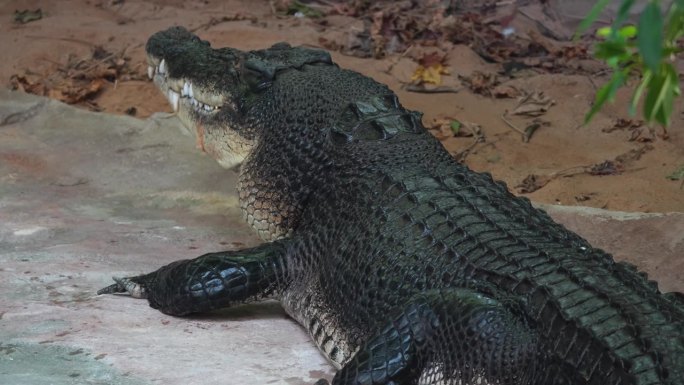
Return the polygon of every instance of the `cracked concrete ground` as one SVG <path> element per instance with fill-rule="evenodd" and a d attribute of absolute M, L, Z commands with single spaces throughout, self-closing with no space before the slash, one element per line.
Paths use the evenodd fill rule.
<path fill-rule="evenodd" d="M 96 296 L 94 291 L 109 284 L 111 275 L 129 275 L 147 272 L 173 260 L 194 257 L 207 252 L 243 247 L 259 243 L 240 217 L 235 190 L 236 174 L 221 167 L 195 149 L 193 139 L 182 135 L 175 118 L 138 119 L 87 112 L 46 99 L 2 90 L 0 94 L 0 293 L 0 384 L 208 384 L 309 384 L 333 372 L 301 328 L 286 316 L 277 303 L 269 302 L 198 316 L 174 319 L 148 307 L 147 302 L 118 296 Z M 660 281 L 663 291 L 684 290 L 684 213 L 652 214 L 613 213 L 594 209 L 547 207 L 552 216 L 619 258 L 635 262 Z"/>

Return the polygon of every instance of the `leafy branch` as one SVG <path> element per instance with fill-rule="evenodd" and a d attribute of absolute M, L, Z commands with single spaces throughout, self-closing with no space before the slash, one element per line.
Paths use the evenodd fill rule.
<path fill-rule="evenodd" d="M 611 26 L 598 29 L 597 36 L 603 39 L 595 45 L 594 57 L 604 61 L 612 70 L 611 79 L 597 91 L 595 102 L 585 117 L 585 123 L 590 121 L 595 114 L 608 102 L 612 102 L 619 88 L 625 85 L 628 78 L 632 75 L 639 75 L 641 79 L 632 96 L 629 109 L 630 114 L 634 115 L 638 105 L 645 93 L 643 108 L 644 117 L 649 123 L 656 122 L 665 128 L 670 125 L 675 97 L 680 95 L 679 78 L 674 65 L 676 55 L 684 50 L 678 45 L 678 41 L 684 34 L 684 0 L 674 0 L 668 9 L 663 13 L 659 0 L 651 0 L 646 6 L 640 16 L 636 26 L 627 22 L 630 9 L 634 6 L 635 0 L 623 0 L 614 21 Z M 595 22 L 610 0 L 599 0 L 595 5 L 579 27 L 578 34 L 583 33 Z"/>

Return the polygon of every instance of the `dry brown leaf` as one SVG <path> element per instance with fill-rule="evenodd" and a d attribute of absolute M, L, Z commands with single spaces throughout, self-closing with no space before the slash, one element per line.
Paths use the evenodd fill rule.
<path fill-rule="evenodd" d="M 29 93 L 42 96 L 47 96 L 47 89 L 45 85 L 40 80 L 35 78 L 35 76 L 23 75 L 12 75 L 10 79 L 10 86 L 12 90 L 19 90 L 23 92 Z"/>
<path fill-rule="evenodd" d="M 512 86 L 508 85 L 501 85 L 494 87 L 491 91 L 492 96 L 499 98 L 515 98 L 520 96 L 520 91 L 516 88 Z"/>
<path fill-rule="evenodd" d="M 616 157 L 615 161 L 623 164 L 627 164 L 640 159 L 642 155 L 654 149 L 653 145 L 646 144 L 638 148 L 632 149 Z"/>
<path fill-rule="evenodd" d="M 588 172 L 590 175 L 599 176 L 612 175 L 616 175 L 620 174 L 624 171 L 624 167 L 621 163 L 609 160 L 596 164 L 591 167 Z"/>
<path fill-rule="evenodd" d="M 618 130 L 631 129 L 638 128 L 642 126 L 644 122 L 643 120 L 631 119 L 618 118 L 611 127 L 602 129 L 602 132 L 609 133 Z"/>
<path fill-rule="evenodd" d="M 415 84 L 420 84 L 427 83 L 436 85 L 440 85 L 442 81 L 441 76 L 443 74 L 449 74 L 448 70 L 441 64 L 436 64 L 429 67 L 425 67 L 421 65 L 417 68 L 411 78 L 411 82 Z"/>
<path fill-rule="evenodd" d="M 553 177 L 542 175 L 529 174 L 520 184 L 516 186 L 519 193 L 530 193 L 539 190 L 551 181 Z"/>
<path fill-rule="evenodd" d="M 641 143 L 646 143 L 651 142 L 655 140 L 655 132 L 651 129 L 647 127 L 638 127 L 631 130 L 630 138 L 629 141 L 633 141 Z"/>
<path fill-rule="evenodd" d="M 446 57 L 446 53 L 441 53 L 437 51 L 434 51 L 425 53 L 418 59 L 418 63 L 422 66 L 427 68 L 444 64 Z"/>
<path fill-rule="evenodd" d="M 656 136 L 655 132 L 649 127 L 643 127 L 644 122 L 643 120 L 631 119 L 618 118 L 611 127 L 602 129 L 602 132 L 609 133 L 618 130 L 629 130 L 629 141 L 632 141 L 641 143 L 645 143 L 654 141 Z"/>
<path fill-rule="evenodd" d="M 529 30 L 528 35 L 532 42 L 533 42 L 540 46 L 550 54 L 555 54 L 558 52 L 562 51 L 563 47 L 560 42 L 546 37 L 542 35 L 538 32 L 534 30 Z"/>
<path fill-rule="evenodd" d="M 498 84 L 498 79 L 496 74 L 490 73 L 484 73 L 480 71 L 474 71 L 469 77 L 460 77 L 466 84 L 473 93 L 489 96 L 492 94 L 492 88 Z"/>
<path fill-rule="evenodd" d="M 532 116 L 534 117 L 542 115 L 547 112 L 550 107 L 555 104 L 555 101 L 546 96 L 543 92 L 537 91 L 520 98 L 519 104 L 512 112 L 512 114 L 521 115 Z"/>
<path fill-rule="evenodd" d="M 13 75 L 10 80 L 11 87 L 30 93 L 53 98 L 69 104 L 79 104 L 94 110 L 100 110 L 94 100 L 108 83 L 123 80 L 142 79 L 147 76 L 136 71 L 129 66 L 129 59 L 123 56 L 125 51 L 114 54 L 99 46 L 94 46 L 90 57 L 80 58 L 70 55 L 65 64 L 59 66 L 56 70 L 50 71 L 48 75 L 41 76 L 34 73 L 30 69 L 26 69 L 24 75 Z"/>
<path fill-rule="evenodd" d="M 434 131 L 433 133 L 438 139 L 443 140 L 452 137 L 470 137 L 477 135 L 481 132 L 479 125 L 468 122 L 462 122 L 454 118 L 448 117 L 440 117 L 438 118 L 434 118 L 432 124 L 428 129 Z"/>

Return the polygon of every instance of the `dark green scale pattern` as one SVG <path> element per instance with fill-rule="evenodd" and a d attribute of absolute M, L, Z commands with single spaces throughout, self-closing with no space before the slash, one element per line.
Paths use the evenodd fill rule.
<path fill-rule="evenodd" d="M 240 60 L 250 64 L 215 83 L 225 87 L 231 80 L 237 109 L 223 112 L 216 117 L 254 135 L 258 144 L 241 169 L 241 200 L 261 202 L 280 218 L 286 232 L 277 240 L 252 249 L 204 255 L 194 260 L 176 262 L 153 273 L 132 279 L 144 286 L 151 305 L 171 314 L 187 314 L 269 297 L 280 299 L 288 312 L 305 327 L 330 359 L 342 367 L 333 380 L 333 385 L 408 384 L 597 385 L 684 385 L 684 302 L 681 294 L 665 295 L 632 266 L 613 261 L 612 257 L 551 220 L 543 211 L 533 208 L 527 199 L 512 196 L 504 184 L 455 162 L 420 123 L 420 114 L 404 109 L 390 89 L 357 73 L 339 69 L 322 52 L 280 45 L 246 54 L 237 50 L 215 51 L 185 31 L 174 29 L 154 35 L 148 44 L 159 54 L 181 36 L 199 60 Z M 177 48 L 167 60 L 189 60 Z"/>

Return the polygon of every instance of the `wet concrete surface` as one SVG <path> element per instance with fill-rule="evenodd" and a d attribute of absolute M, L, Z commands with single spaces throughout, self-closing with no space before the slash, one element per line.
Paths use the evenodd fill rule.
<path fill-rule="evenodd" d="M 95 296 L 96 290 L 111 283 L 110 275 L 124 276 L 151 271 L 168 262 L 218 250 L 235 249 L 259 243 L 241 219 L 235 191 L 236 173 L 221 169 L 213 160 L 194 149 L 194 140 L 183 134 L 175 117 L 144 120 L 82 111 L 51 100 L 2 90 L 0 94 L 0 299 L 0 384 L 207 384 L 311 384 L 319 377 L 334 373 L 301 328 L 288 318 L 275 301 L 255 304 L 204 315 L 182 318 L 170 317 L 148 307 L 146 301 L 117 296 Z M 684 213 L 652 214 L 613 213 L 595 209 L 547 207 L 553 216 L 597 245 L 644 267 L 667 290 L 683 290 Z"/>

